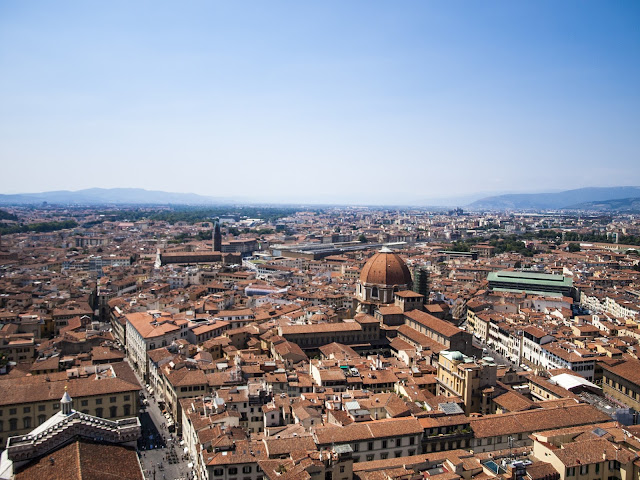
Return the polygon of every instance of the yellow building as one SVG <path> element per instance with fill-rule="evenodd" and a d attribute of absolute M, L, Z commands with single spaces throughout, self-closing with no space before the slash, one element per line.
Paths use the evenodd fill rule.
<path fill-rule="evenodd" d="M 129 365 L 124 362 L 112 364 L 89 366 L 63 372 L 6 379 L 0 380 L 0 391 L 4 392 L 0 398 L 0 443 L 3 449 L 9 436 L 25 435 L 55 414 L 60 410 L 60 399 L 63 395 L 66 387 L 73 398 L 73 409 L 83 413 L 112 420 L 136 416 L 139 409 L 139 392 L 141 388 Z"/>
<path fill-rule="evenodd" d="M 562 430 L 534 433 L 533 455 L 538 459 L 551 464 L 560 476 L 560 480 L 598 480 L 602 479 L 617 480 L 628 480 L 638 478 L 637 454 L 621 445 L 615 443 L 612 436 L 607 432 L 608 428 L 590 428 L 585 432 L 593 435 L 581 435 L 577 441 L 571 441 L 571 437 L 577 437 L 576 429 L 568 429 L 572 435 L 564 435 Z"/>
<path fill-rule="evenodd" d="M 496 385 L 497 365 L 490 356 L 479 360 L 467 356 L 458 351 L 444 350 L 439 355 L 437 373 L 437 394 L 461 398 L 464 403 L 466 416 L 473 412 L 490 413 L 491 392 L 487 390 Z"/>

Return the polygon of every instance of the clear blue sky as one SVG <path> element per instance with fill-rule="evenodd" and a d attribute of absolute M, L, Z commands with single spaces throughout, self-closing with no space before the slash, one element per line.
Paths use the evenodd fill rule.
<path fill-rule="evenodd" d="M 545 191 L 591 186 L 640 185 L 640 1 L 328 1 L 314 2 L 244 1 L 4 1 L 0 2 L 0 156 L 3 173 L 0 194 L 97 187 L 136 187 L 219 196 L 283 200 L 391 202 L 489 192 Z"/>

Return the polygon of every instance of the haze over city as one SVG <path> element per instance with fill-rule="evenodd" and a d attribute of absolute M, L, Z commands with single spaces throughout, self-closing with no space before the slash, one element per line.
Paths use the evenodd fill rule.
<path fill-rule="evenodd" d="M 132 187 L 270 202 L 365 203 L 412 203 L 490 193 L 555 191 L 588 186 L 639 185 L 639 163 L 640 5 L 636 2 L 324 2 L 308 3 L 286 2 L 32 2 L 1 2 L 0 7 L 0 144 L 5 194 L 91 188 Z"/>

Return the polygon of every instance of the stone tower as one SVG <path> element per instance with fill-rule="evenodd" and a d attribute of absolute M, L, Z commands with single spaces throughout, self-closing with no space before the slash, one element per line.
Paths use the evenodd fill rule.
<path fill-rule="evenodd" d="M 217 218 L 214 222 L 212 237 L 213 251 L 217 252 L 221 252 L 221 248 L 222 238 L 219 221 Z"/>

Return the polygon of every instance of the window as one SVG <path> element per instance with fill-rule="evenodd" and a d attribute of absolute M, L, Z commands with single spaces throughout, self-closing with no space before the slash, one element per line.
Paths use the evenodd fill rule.
<path fill-rule="evenodd" d="M 354 443 L 356 444 L 353 444 L 352 448 L 354 452 L 358 452 L 359 450 L 359 443 Z"/>
<path fill-rule="evenodd" d="M 566 469 L 566 476 L 568 477 L 575 476 L 575 467 L 571 467 Z"/>
<path fill-rule="evenodd" d="M 368 450 L 373 450 L 374 448 L 374 442 L 368 442 Z"/>
<path fill-rule="evenodd" d="M 410 437 L 409 440 L 409 445 L 414 445 L 415 443 L 415 437 Z M 400 446 L 401 442 L 400 438 L 399 440 L 398 438 L 398 446 Z"/>
<path fill-rule="evenodd" d="M 24 407 L 23 408 L 23 413 L 30 413 L 30 407 L 28 406 Z"/>
<path fill-rule="evenodd" d="M 224 472 L 223 469 L 219 468 L 216 469 L 215 468 L 213 472 L 214 476 L 223 476 Z"/>
<path fill-rule="evenodd" d="M 374 456 L 373 454 L 369 454 L 367 455 L 366 456 L 366 461 L 372 461 L 374 460 Z"/>
<path fill-rule="evenodd" d="M 237 474 L 237 467 L 230 467 L 228 471 L 229 476 L 230 475 L 234 475 Z"/>
<path fill-rule="evenodd" d="M 402 444 L 402 438 L 397 438 L 396 441 L 396 447 L 400 447 Z"/>
<path fill-rule="evenodd" d="M 110 399 L 110 403 L 116 403 L 116 401 L 117 397 L 113 396 L 111 396 Z"/>
<path fill-rule="evenodd" d="M 585 475 L 588 474 L 589 469 L 589 465 L 581 465 L 580 468 L 580 473 L 581 475 Z"/>
<path fill-rule="evenodd" d="M 394 453 L 394 457 L 396 458 L 400 458 L 402 455 L 402 451 L 395 451 Z"/>
<path fill-rule="evenodd" d="M 344 473 L 345 471 L 345 466 L 340 466 L 340 470 L 339 468 L 340 473 Z"/>
<path fill-rule="evenodd" d="M 17 409 L 15 408 L 10 408 L 9 411 L 9 415 L 16 415 L 17 413 Z"/>
<path fill-rule="evenodd" d="M 600 465 L 601 464 L 597 463 L 595 465 L 595 472 L 597 475 L 600 471 Z"/>
<path fill-rule="evenodd" d="M 388 457 L 388 453 L 384 452 L 386 453 L 381 453 L 381 458 L 382 460 L 386 460 Z"/>
<path fill-rule="evenodd" d="M 17 419 L 15 418 L 13 418 L 9 420 L 9 430 L 12 431 L 17 430 Z"/>
<path fill-rule="evenodd" d="M 45 411 L 46 406 L 44 405 L 39 405 L 38 407 L 38 411 Z"/>
<path fill-rule="evenodd" d="M 252 467 L 247 465 L 243 467 L 243 473 L 247 474 L 252 472 Z"/>
<path fill-rule="evenodd" d="M 24 429 L 28 429 L 31 428 L 31 418 L 29 417 L 24 417 L 23 420 L 23 427 Z"/>
<path fill-rule="evenodd" d="M 415 455 L 415 449 L 411 449 L 408 451 L 408 455 L 411 456 Z"/>
<path fill-rule="evenodd" d="M 81 400 L 81 406 L 88 406 L 88 400 Z"/>
<path fill-rule="evenodd" d="M 129 401 L 130 399 L 130 395 L 125 395 L 124 398 L 125 401 Z"/>
<path fill-rule="evenodd" d="M 111 406 L 110 409 L 110 417 L 112 418 L 117 417 L 117 406 Z"/>
<path fill-rule="evenodd" d="M 0 420 L 0 432 L 3 431 L 3 422 L 4 421 Z"/>
<path fill-rule="evenodd" d="M 100 408 L 96 408 L 96 416 L 101 417 L 103 417 L 103 408 L 99 407 Z"/>
<path fill-rule="evenodd" d="M 38 418 L 38 425 L 39 425 L 43 424 L 46 420 L 46 415 L 39 415 Z"/>
<path fill-rule="evenodd" d="M 382 448 L 385 449 L 387 448 L 387 440 L 383 440 L 382 443 Z"/>
<path fill-rule="evenodd" d="M 103 399 L 99 398 L 95 400 L 96 405 L 100 405 L 102 404 L 102 400 Z"/>

